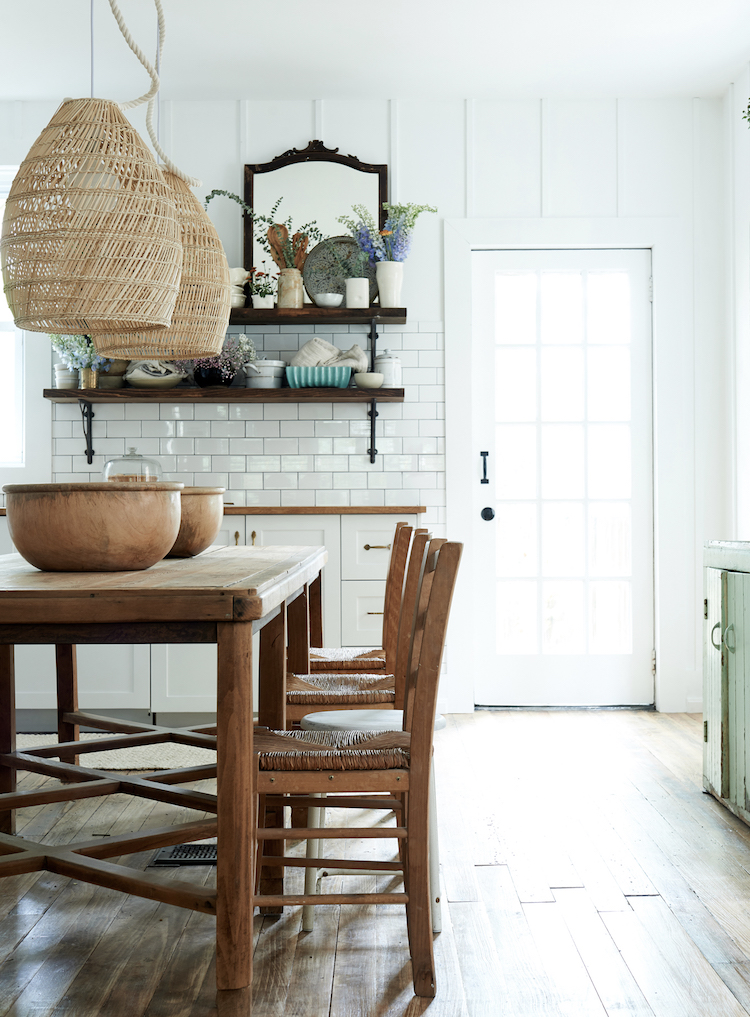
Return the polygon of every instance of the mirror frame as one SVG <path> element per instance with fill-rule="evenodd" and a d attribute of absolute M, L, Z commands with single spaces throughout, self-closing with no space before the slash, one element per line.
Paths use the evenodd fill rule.
<path fill-rule="evenodd" d="M 328 162 L 339 163 L 359 172 L 378 174 L 378 222 L 380 230 L 385 227 L 386 213 L 382 204 L 388 200 L 388 164 L 374 164 L 364 163 L 354 156 L 339 154 L 339 148 L 327 149 L 321 140 L 311 140 L 306 148 L 300 150 L 293 148 L 286 151 L 269 162 L 260 164 L 246 164 L 244 178 L 244 201 L 250 208 L 254 208 L 254 179 L 256 174 L 267 173 L 295 163 L 316 162 Z M 243 212 L 243 263 L 246 268 L 253 267 L 253 237 L 252 220 Z M 314 219 L 314 209 L 310 215 Z"/>

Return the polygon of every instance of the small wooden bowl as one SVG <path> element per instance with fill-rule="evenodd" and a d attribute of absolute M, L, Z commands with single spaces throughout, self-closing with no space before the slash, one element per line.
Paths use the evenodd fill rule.
<path fill-rule="evenodd" d="M 150 567 L 163 558 L 173 544 L 179 530 L 181 514 L 180 483 L 119 483 L 111 482 L 16 485 L 5 486 L 7 519 L 10 536 L 18 551 L 30 564 L 44 571 L 99 572 L 142 570 Z"/>
<path fill-rule="evenodd" d="M 226 489 L 222 487 L 184 487 L 181 495 L 182 511 L 179 532 L 173 546 L 165 557 L 191 557 L 197 555 L 212 544 L 222 525 L 224 508 L 223 495 Z"/>

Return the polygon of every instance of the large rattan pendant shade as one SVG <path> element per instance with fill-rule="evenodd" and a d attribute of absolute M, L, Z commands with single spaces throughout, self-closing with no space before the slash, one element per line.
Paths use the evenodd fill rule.
<path fill-rule="evenodd" d="M 98 352 L 107 357 L 186 359 L 214 356 L 221 350 L 228 325 L 230 309 L 230 284 L 228 263 L 219 237 L 210 219 L 185 182 L 173 173 L 165 172 L 164 177 L 175 201 L 183 246 L 182 273 L 179 292 L 170 327 L 163 330 L 125 334 L 95 334 L 91 337 Z"/>
<path fill-rule="evenodd" d="M 62 103 L 25 158 L 12 185 L 6 204 L 0 248 L 5 295 L 19 329 L 70 334 L 132 331 L 169 326 L 177 294 L 182 264 L 182 247 L 173 196 L 153 156 L 115 103 L 98 99 L 70 99 Z"/>

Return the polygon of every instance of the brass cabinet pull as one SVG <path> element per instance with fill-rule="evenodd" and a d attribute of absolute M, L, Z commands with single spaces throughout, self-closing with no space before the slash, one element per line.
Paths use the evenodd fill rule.
<path fill-rule="evenodd" d="M 254 529 L 251 533 L 251 538 L 252 546 L 255 546 L 255 542 L 256 540 L 257 534 L 255 530 Z"/>
<path fill-rule="evenodd" d="M 391 544 L 385 545 L 373 545 L 365 544 L 364 547 L 365 550 L 378 549 L 386 549 L 391 550 Z"/>
<path fill-rule="evenodd" d="M 384 615 L 384 611 L 369 611 L 368 610 L 367 615 Z"/>
<path fill-rule="evenodd" d="M 240 530 L 236 531 L 234 535 L 235 541 L 235 546 L 239 546 L 240 532 L 238 531 Z"/>

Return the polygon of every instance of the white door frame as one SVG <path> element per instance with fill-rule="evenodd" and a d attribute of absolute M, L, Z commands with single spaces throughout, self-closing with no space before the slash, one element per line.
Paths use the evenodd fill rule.
<path fill-rule="evenodd" d="M 473 250 L 637 248 L 652 251 L 653 301 L 655 640 L 658 666 L 655 685 L 656 709 L 666 713 L 686 710 L 688 689 L 695 683 L 696 662 L 694 658 L 700 601 L 698 545 L 695 518 L 695 397 L 692 234 L 684 221 L 674 218 L 527 219 L 452 219 L 444 222 L 446 399 L 447 531 L 450 539 L 459 539 L 471 520 L 473 486 L 479 479 L 479 459 L 467 449 L 468 433 L 460 408 L 471 400 L 472 316 L 471 255 Z M 472 641 L 474 570 L 479 567 L 466 547 L 452 608 L 450 643 L 461 664 L 451 667 L 444 692 L 454 711 L 471 711 L 474 703 L 472 678 L 475 648 Z"/>

